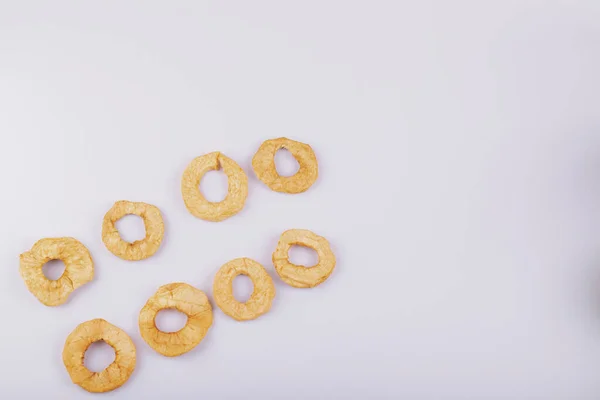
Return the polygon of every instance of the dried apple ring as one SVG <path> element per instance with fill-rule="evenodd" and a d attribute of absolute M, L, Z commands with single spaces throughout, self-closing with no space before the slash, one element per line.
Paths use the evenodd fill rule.
<path fill-rule="evenodd" d="M 64 303 L 75 289 L 91 281 L 94 275 L 93 261 L 87 248 L 76 239 L 68 237 L 48 238 L 38 240 L 30 250 L 20 255 L 20 273 L 29 291 L 41 302 L 47 306 L 56 306 Z M 44 274 L 42 268 L 46 262 L 57 259 L 63 261 L 65 269 L 61 277 L 56 280 L 49 280 Z"/>
<path fill-rule="evenodd" d="M 77 326 L 66 339 L 62 355 L 64 364 L 73 382 L 88 391 L 97 393 L 110 391 L 122 386 L 129 378 L 136 366 L 136 350 L 134 344 L 126 332 L 102 319 L 93 319 Z M 101 372 L 92 372 L 84 366 L 84 354 L 91 344 L 99 341 L 103 341 L 112 346 L 115 352 L 115 360 Z"/>
<path fill-rule="evenodd" d="M 188 165 L 184 172 L 182 177 L 181 188 L 182 194 L 186 207 L 191 214 L 199 218 L 209 221 L 218 222 L 226 219 L 238 213 L 244 206 L 248 193 L 248 186 L 247 177 L 244 171 L 236 162 L 219 152 L 213 152 L 196 158 Z M 199 185 L 202 178 L 208 171 L 222 169 L 227 176 L 228 180 L 228 191 L 224 200 L 220 202 L 209 202 L 202 194 L 199 189 Z"/>
<path fill-rule="evenodd" d="M 153 296 L 152 295 L 139 313 L 139 327 L 141 335 L 148 345 L 160 354 L 170 357 L 178 356 L 191 350 L 200 343 L 205 336 L 213 321 L 212 308 L 205 293 L 185 283 L 171 283 L 160 287 Z M 156 327 L 155 320 L 157 313 L 164 309 L 175 309 L 187 315 L 188 319 L 186 325 L 177 332 L 162 332 Z"/>
<path fill-rule="evenodd" d="M 135 261 L 145 259 L 153 255 L 159 248 L 164 235 L 164 225 L 162 216 L 159 209 L 152 205 L 140 202 L 121 201 L 117 201 L 109 211 L 105 214 L 102 227 L 102 238 L 107 249 L 115 255 L 123 259 Z M 115 222 L 126 215 L 136 215 L 142 218 L 144 222 L 146 233 L 145 238 L 141 240 L 137 240 L 132 243 L 123 240 L 120 235 L 116 227 Z"/>
<path fill-rule="evenodd" d="M 250 320 L 254 319 L 269 311 L 273 300 L 275 296 L 275 288 L 272 279 L 263 266 L 254 260 L 247 258 L 239 258 L 228 262 L 220 268 L 215 277 L 213 285 L 213 295 L 216 303 L 224 313 L 239 321 Z M 254 289 L 248 301 L 243 303 L 237 301 L 233 295 L 233 279 L 240 274 L 248 276 L 253 281 Z"/>
<path fill-rule="evenodd" d="M 317 286 L 326 280 L 332 273 L 336 263 L 335 257 L 326 239 L 307 230 L 293 229 L 284 232 L 281 236 L 276 249 L 272 256 L 272 258 L 276 271 L 283 281 L 289 285 L 300 288 L 308 288 Z M 310 248 L 316 251 L 319 258 L 318 262 L 315 266 L 307 267 L 292 264 L 289 260 L 288 250 L 294 245 L 298 245 Z"/>
<path fill-rule="evenodd" d="M 270 188 L 274 191 L 294 194 L 306 191 L 316 180 L 318 176 L 318 163 L 314 152 L 310 146 L 306 144 L 282 137 L 282 138 L 267 140 L 262 143 L 252 160 L 253 169 L 257 177 Z M 292 176 L 287 177 L 279 175 L 276 169 L 274 157 L 276 152 L 281 149 L 286 149 L 295 157 L 299 165 L 298 171 Z"/>

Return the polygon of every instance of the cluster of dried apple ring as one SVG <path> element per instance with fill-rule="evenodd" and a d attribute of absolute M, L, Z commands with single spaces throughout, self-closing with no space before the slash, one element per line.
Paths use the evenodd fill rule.
<path fill-rule="evenodd" d="M 191 350 L 203 340 L 213 322 L 212 307 L 205 293 L 185 283 L 171 283 L 160 287 L 148 300 L 139 313 L 139 331 L 145 342 L 157 352 L 168 357 L 178 356 Z M 73 382 L 91 392 L 104 392 L 116 389 L 128 380 L 136 365 L 136 349 L 130 337 L 121 329 L 102 319 L 94 319 L 81 324 L 68 336 L 63 349 L 63 362 Z M 93 262 L 87 248 L 76 239 L 65 237 L 40 239 L 31 249 L 20 256 L 20 272 L 30 292 L 47 306 L 56 306 L 64 303 L 73 291 L 93 279 Z M 248 182 L 246 174 L 236 162 L 219 152 L 214 152 L 196 158 L 188 165 L 182 177 L 181 188 L 185 206 L 192 215 L 208 221 L 222 221 L 238 213 L 243 207 L 248 194 Z M 141 202 L 117 201 L 105 215 L 102 226 L 102 239 L 108 251 L 125 260 L 135 261 L 149 258 L 159 249 L 164 235 L 164 223 L 160 210 L 155 206 Z M 275 286 L 271 277 L 262 265 L 250 258 L 239 258 L 227 262 L 216 273 L 213 284 L 213 293 L 217 306 L 227 315 L 239 321 L 252 320 L 268 312 L 275 296 Z M 272 190 L 287 193 L 300 193 L 305 191 L 317 180 L 318 166 L 315 154 L 309 145 L 284 138 L 265 140 L 251 161 L 256 176 Z M 293 229 L 283 232 L 272 258 L 277 273 L 284 282 L 298 288 L 314 287 L 325 281 L 331 274 L 335 266 L 335 258 L 326 239 L 306 230 Z M 222 202 L 208 202 L 199 191 L 200 181 L 207 171 L 223 169 L 228 178 L 228 194 Z M 89 346 L 96 341 L 104 341 L 115 349 L 115 360 L 101 372 L 92 372 L 84 366 L 84 355 Z M 143 218 L 146 232 L 145 238 L 130 243 L 122 239 L 115 225 L 123 216 L 132 214 Z M 161 332 L 154 323 L 158 312 L 164 309 L 176 309 L 188 317 L 186 325 L 177 332 Z M 292 264 L 289 260 L 288 251 L 295 244 L 315 249 L 319 258 L 317 265 L 309 268 Z M 295 175 L 288 177 L 281 176 L 277 173 L 274 160 L 275 153 L 282 148 L 289 150 L 299 163 L 299 169 Z M 246 275 L 253 281 L 254 289 L 247 302 L 238 302 L 233 295 L 233 279 L 239 275 Z M 65 271 L 58 280 L 47 279 L 42 270 L 44 264 L 57 258 L 65 263 Z"/>
<path fill-rule="evenodd" d="M 191 214 L 202 219 L 215 222 L 222 221 L 236 214 L 243 209 L 248 193 L 248 179 L 243 169 L 233 160 L 219 152 L 212 152 L 193 159 L 184 171 L 181 182 L 181 190 L 185 205 Z M 306 191 L 316 180 L 318 176 L 318 163 L 314 152 L 309 145 L 286 138 L 279 138 L 265 141 L 254 155 L 252 161 L 252 166 L 257 178 L 274 191 L 294 194 Z M 227 175 L 228 183 L 228 190 L 225 199 L 219 202 L 210 202 L 202 194 L 199 189 L 199 185 L 202 178 L 208 171 L 221 169 Z M 276 152 L 281 149 L 286 149 L 295 157 L 299 165 L 298 171 L 293 176 L 280 176 L 276 169 L 274 157 Z"/>

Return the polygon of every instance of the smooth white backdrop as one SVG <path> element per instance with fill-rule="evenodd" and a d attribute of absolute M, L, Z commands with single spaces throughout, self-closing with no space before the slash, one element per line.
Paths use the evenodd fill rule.
<path fill-rule="evenodd" d="M 71 382 L 60 359 L 64 340 L 77 323 L 101 317 L 129 332 L 137 347 L 138 366 L 127 384 L 102 398 L 255 399 L 597 399 L 600 395 L 600 23 L 600 4 L 597 0 L 399 1 L 175 1 L 36 2 L 0 0 L 0 167 L 2 227 L 0 239 L 0 399 L 96 399 Z M 253 322 L 237 323 L 216 308 L 214 324 L 204 341 L 187 355 L 171 359 L 158 355 L 139 338 L 137 313 L 160 284 L 185 281 L 211 294 L 213 274 L 224 262 L 243 255 L 263 263 L 276 280 L 277 295 L 271 312 Z M 89 247 L 95 261 L 96 279 L 73 294 L 67 305 L 45 308 L 26 289 L 18 273 L 18 256 L 39 238 L 72 235 Z M 217 149 L 234 159 L 249 173 L 249 196 L 243 212 L 222 223 L 209 223 L 190 216 L 183 204 L 179 190 L 181 173 L 191 158 Z M 120 198 L 157 204 L 165 216 L 166 236 L 158 254 L 142 262 L 125 262 L 105 250 L 100 236 L 103 214 Z M 289 228 L 308 228 L 330 239 L 339 264 L 327 283 L 313 290 L 293 289 L 276 278 L 270 259 L 280 233 Z M 291 196 L 272 192 L 258 181 L 251 170 L 251 157 L 264 139 L 285 136 L 312 144 L 319 160 L 320 178 L 307 193 Z M 205 187 L 211 197 L 224 189 L 213 176 Z M 139 234 L 128 220 L 123 226 L 125 236 Z"/>

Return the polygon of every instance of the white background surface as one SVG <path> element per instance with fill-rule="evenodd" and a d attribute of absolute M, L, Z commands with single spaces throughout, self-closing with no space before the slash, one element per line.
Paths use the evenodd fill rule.
<path fill-rule="evenodd" d="M 67 2 L 0 2 L 0 170 L 2 182 L 0 380 L 0 399 L 80 399 L 93 397 L 71 382 L 60 357 L 65 338 L 78 323 L 100 316 L 130 333 L 137 347 L 138 365 L 129 382 L 105 398 L 304 399 L 308 398 L 507 399 L 598 399 L 600 392 L 600 5 L 595 1 L 511 0 L 493 1 L 439 1 Z M 157 354 L 138 336 L 137 313 L 160 284 L 183 280 L 211 294 L 213 273 L 226 261 L 246 255 L 262 263 L 276 279 L 270 259 L 281 231 L 306 227 L 330 239 L 339 264 L 329 281 L 314 290 L 293 289 L 276 278 L 277 296 L 271 312 L 255 321 L 239 324 L 216 309 L 214 324 L 205 340 L 192 352 L 170 360 Z M 67 304 L 52 309 L 42 305 L 26 289 L 18 273 L 18 255 L 42 237 L 74 236 L 89 248 L 95 261 L 96 279 L 74 293 Z M 223 223 L 209 223 L 192 217 L 183 206 L 179 188 L 182 171 L 193 157 L 218 149 L 239 162 L 249 175 L 249 197 L 243 212 Z M 144 262 L 126 262 L 107 252 L 100 238 L 102 215 L 119 199 L 150 202 L 163 210 L 167 233 L 159 253 Z M 250 158 L 264 139 L 286 136 L 312 144 L 319 160 L 320 178 L 307 193 L 291 196 L 271 192 L 254 177 Z M 213 175 L 203 188 L 217 198 L 225 183 Z M 127 238 L 139 234 L 130 217 L 121 225 Z"/>

